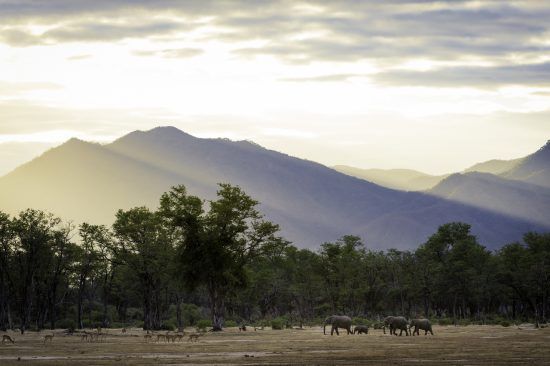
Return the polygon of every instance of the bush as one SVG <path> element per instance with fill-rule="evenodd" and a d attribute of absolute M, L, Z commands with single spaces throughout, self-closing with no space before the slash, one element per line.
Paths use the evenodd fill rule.
<path fill-rule="evenodd" d="M 371 325 L 371 321 L 368 320 L 368 319 L 360 317 L 354 317 L 353 320 L 352 319 L 354 325 L 366 325 L 370 326 Z"/>
<path fill-rule="evenodd" d="M 501 321 L 500 320 L 500 325 L 504 327 L 508 327 L 512 324 L 509 321 L 505 320 Z"/>
<path fill-rule="evenodd" d="M 163 321 L 160 328 L 163 330 L 173 331 L 177 328 L 175 322 L 171 320 L 167 320 Z"/>
<path fill-rule="evenodd" d="M 450 318 L 441 318 L 437 320 L 437 323 L 442 326 L 451 325 L 453 325 L 453 320 Z"/>
<path fill-rule="evenodd" d="M 271 322 L 271 328 L 274 330 L 282 330 L 284 326 L 285 323 L 280 319 L 273 319 Z"/>
<path fill-rule="evenodd" d="M 197 324 L 197 322 L 201 320 L 202 318 L 201 312 L 199 307 L 193 304 L 190 304 L 186 303 L 182 305 L 182 316 L 183 324 L 187 326 L 193 326 Z"/>
<path fill-rule="evenodd" d="M 67 329 L 70 331 L 74 331 L 74 330 L 76 327 L 76 322 L 72 319 L 62 319 L 56 322 L 56 327 L 59 328 L 63 329 Z"/>
<path fill-rule="evenodd" d="M 196 322 L 196 327 L 198 331 L 206 331 L 206 329 L 212 327 L 212 322 L 209 320 L 203 319 Z"/>
<path fill-rule="evenodd" d="M 227 320 L 226 322 L 225 320 L 225 325 L 223 326 L 228 327 L 236 327 L 239 325 L 233 320 Z"/>

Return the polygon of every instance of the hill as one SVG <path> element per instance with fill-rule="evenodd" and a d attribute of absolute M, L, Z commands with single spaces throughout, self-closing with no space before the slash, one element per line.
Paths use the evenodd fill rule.
<path fill-rule="evenodd" d="M 524 158 L 519 163 L 509 170 L 500 174 L 503 178 L 519 180 L 529 183 L 545 187 L 550 188 L 550 140 L 545 145 L 536 152 Z"/>
<path fill-rule="evenodd" d="M 451 200 L 482 208 L 539 223 L 543 225 L 550 223 L 550 189 L 520 181 L 506 179 L 487 173 L 472 172 L 464 174 L 453 174 L 428 191 L 428 193 Z"/>
<path fill-rule="evenodd" d="M 196 138 L 172 127 L 161 127 L 148 131 L 135 131 L 107 145 L 99 145 L 73 139 L 62 145 L 52 149 L 0 179 L 0 209 L 13 214 L 27 207 L 46 209 L 67 219 L 110 224 L 118 208 L 127 208 L 138 205 L 156 207 L 161 193 L 178 184 L 185 184 L 191 193 L 209 199 L 214 198 L 218 182 L 227 182 L 239 185 L 250 195 L 261 202 L 261 209 L 267 217 L 281 225 L 283 235 L 301 247 L 317 248 L 323 241 L 332 241 L 345 234 L 361 235 L 369 248 L 413 248 L 422 242 L 442 224 L 451 221 L 464 221 L 472 224 L 474 232 L 485 245 L 494 248 L 520 238 L 526 231 L 549 229 L 545 226 L 423 193 L 397 191 L 346 175 L 319 164 L 266 149 L 252 142 Z"/>
<path fill-rule="evenodd" d="M 434 176 L 414 170 L 406 169 L 362 169 L 344 165 L 338 165 L 333 167 L 336 170 L 342 173 L 372 182 L 385 187 L 407 191 L 421 191 L 429 189 L 433 187 L 448 175 Z"/>

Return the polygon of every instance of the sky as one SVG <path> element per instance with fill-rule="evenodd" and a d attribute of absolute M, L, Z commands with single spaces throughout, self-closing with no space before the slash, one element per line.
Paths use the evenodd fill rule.
<path fill-rule="evenodd" d="M 436 174 L 458 171 L 483 160 L 517 158 L 534 152 L 550 138 L 550 1 L 426 1 L 418 0 L 374 1 L 301 1 L 117 0 L 0 0 L 0 176 L 71 137 L 106 143 L 134 130 L 145 130 L 161 125 L 171 125 L 195 136 L 251 140 L 265 147 L 329 165 L 345 164 L 361 168 L 408 168 Z"/>

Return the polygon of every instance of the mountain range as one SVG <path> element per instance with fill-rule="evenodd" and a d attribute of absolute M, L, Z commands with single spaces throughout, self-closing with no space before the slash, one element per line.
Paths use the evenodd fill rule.
<path fill-rule="evenodd" d="M 529 166 L 523 168 L 519 165 L 504 173 L 523 178 L 531 188 L 536 187 L 541 205 L 519 213 L 496 204 L 488 207 L 464 198 L 457 199 L 457 191 L 449 188 L 450 183 L 457 184 L 454 176 L 446 177 L 447 185 L 427 192 L 409 192 L 390 188 L 344 174 L 323 165 L 266 149 L 252 142 L 196 138 L 173 127 L 160 127 L 147 131 L 134 131 L 109 144 L 103 145 L 72 139 L 0 178 L 0 210 L 13 214 L 27 207 L 45 209 L 66 219 L 111 225 L 117 209 L 144 205 L 155 209 L 161 194 L 175 184 L 185 184 L 190 193 L 208 199 L 215 198 L 218 182 L 226 182 L 241 186 L 251 196 L 261 202 L 260 208 L 267 218 L 279 224 L 285 237 L 300 247 L 317 248 L 321 243 L 334 240 L 346 234 L 360 235 L 369 248 L 380 249 L 394 248 L 410 249 L 425 241 L 442 224 L 453 220 L 471 223 L 473 232 L 485 246 L 495 249 L 506 243 L 520 239 L 526 231 L 549 231 L 547 191 L 539 183 L 546 177 L 539 167 L 549 163 L 544 148 L 539 151 L 543 158 L 535 157 L 522 161 Z M 529 189 L 510 184 L 499 194 L 505 197 L 511 192 L 519 192 L 514 196 L 519 204 L 531 197 Z M 474 174 L 478 185 L 491 184 L 491 180 Z M 530 167 L 538 168 L 536 174 L 527 174 Z"/>

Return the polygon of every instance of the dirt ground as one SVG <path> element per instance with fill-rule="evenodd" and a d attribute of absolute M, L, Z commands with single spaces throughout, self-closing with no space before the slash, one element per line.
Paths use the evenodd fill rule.
<path fill-rule="evenodd" d="M 301 330 L 264 330 L 240 332 L 237 328 L 229 328 L 219 333 L 207 333 L 195 342 L 188 341 L 187 335 L 195 332 L 190 328 L 183 340 L 174 343 L 156 342 L 156 335 L 149 343 L 144 337 L 144 331 L 130 328 L 124 335 L 120 329 L 109 329 L 103 340 L 91 342 L 82 341 L 79 335 L 66 335 L 61 331 L 56 331 L 51 343 L 44 343 L 44 335 L 53 333 L 49 331 L 27 333 L 23 336 L 14 332 L 6 333 L 15 339 L 15 343 L 0 344 L 0 365 L 17 365 L 30 363 L 40 365 L 140 365 L 159 364 L 182 365 L 255 365 L 259 364 L 284 365 L 460 365 L 550 365 L 550 328 L 540 329 L 520 329 L 516 326 L 505 328 L 501 326 L 482 326 L 448 327 L 434 326 L 435 335 L 408 337 L 391 336 L 379 330 L 371 330 L 368 335 L 347 335 L 341 332 L 339 336 L 323 335 L 322 328 L 318 327 Z"/>

